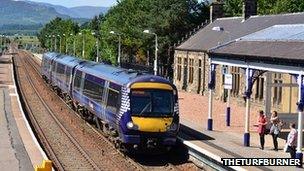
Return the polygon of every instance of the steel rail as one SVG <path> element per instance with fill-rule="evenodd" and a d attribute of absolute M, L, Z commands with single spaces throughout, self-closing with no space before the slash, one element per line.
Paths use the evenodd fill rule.
<path fill-rule="evenodd" d="M 68 138 L 71 142 L 82 155 L 89 163 L 94 169 L 95 170 L 101 170 L 97 165 L 89 156 L 85 151 L 85 150 L 81 148 L 81 147 L 77 142 L 73 136 L 68 132 L 56 117 L 49 107 L 48 106 L 44 101 L 35 87 L 33 82 L 32 81 L 32 80 L 27 74 L 26 77 L 28 81 L 32 87 L 35 92 L 35 93 L 42 103 L 47 111 L 48 111 L 50 115 L 54 120 L 63 132 Z M 29 72 L 27 68 L 25 67 L 27 72 Z M 35 69 L 37 71 L 36 68 L 34 68 L 32 65 L 33 69 Z M 28 60 L 27 62 L 30 64 L 30 63 Z"/>

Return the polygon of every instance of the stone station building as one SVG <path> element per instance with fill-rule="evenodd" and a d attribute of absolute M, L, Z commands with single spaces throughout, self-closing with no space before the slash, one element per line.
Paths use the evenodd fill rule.
<path fill-rule="evenodd" d="M 275 25 L 298 24 L 304 24 L 304 13 L 299 13 L 261 16 L 257 15 L 257 4 L 256 0 L 245 0 L 243 7 L 243 16 L 239 17 L 219 18 L 223 15 L 222 4 L 218 2 L 212 4 L 210 10 L 210 19 L 211 23 L 202 28 L 188 39 L 175 48 L 174 61 L 174 83 L 179 90 L 206 95 L 208 90 L 208 83 L 209 63 L 208 50 L 217 46 L 220 46 L 239 38 Z M 287 116 L 296 112 L 296 103 L 298 99 L 298 91 L 296 82 L 290 74 L 274 73 L 267 72 L 258 78 L 253 87 L 253 92 L 251 98 L 252 104 L 265 110 L 268 117 L 271 110 L 276 110 L 282 115 Z M 233 84 L 232 85 L 231 96 L 232 100 L 237 100 L 242 105 L 244 105 L 245 77 L 245 73 L 241 68 L 235 67 L 218 66 L 216 72 L 217 81 L 215 91 L 215 99 L 221 100 L 225 100 L 228 92 L 223 88 L 224 78 L 224 70 L 229 70 L 232 75 Z M 246 49 L 241 49 L 241 51 L 246 51 Z M 266 51 L 270 49 L 263 49 Z"/>

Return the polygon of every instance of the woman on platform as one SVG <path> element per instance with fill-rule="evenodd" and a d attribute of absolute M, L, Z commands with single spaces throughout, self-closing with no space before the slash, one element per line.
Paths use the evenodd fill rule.
<path fill-rule="evenodd" d="M 278 143 L 277 139 L 279 135 L 280 129 L 280 120 L 278 116 L 277 111 L 273 111 L 271 116 L 270 120 L 272 124 L 270 129 L 270 133 L 272 136 L 273 140 L 274 148 L 273 150 L 278 151 Z"/>
<path fill-rule="evenodd" d="M 295 158 L 296 151 L 297 139 L 297 130 L 295 128 L 295 123 L 290 123 L 290 133 L 288 135 L 286 143 L 287 145 L 287 152 L 289 152 L 291 157 L 291 158 Z"/>
<path fill-rule="evenodd" d="M 261 149 L 264 150 L 265 138 L 265 134 L 267 122 L 266 117 L 264 114 L 265 113 L 261 110 L 259 111 L 258 126 L 258 132 L 260 137 L 260 141 Z"/>

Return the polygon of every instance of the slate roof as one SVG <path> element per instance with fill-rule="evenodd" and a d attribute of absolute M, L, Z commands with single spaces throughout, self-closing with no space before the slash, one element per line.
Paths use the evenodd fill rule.
<path fill-rule="evenodd" d="M 276 25 L 248 35 L 227 43 L 211 49 L 209 51 L 210 55 L 225 56 L 229 56 L 233 58 L 238 57 L 243 57 L 248 59 L 261 58 L 267 59 L 272 58 L 273 60 L 277 59 L 286 60 L 298 60 L 303 62 L 304 58 L 304 24 L 290 24 L 288 25 Z"/>
<path fill-rule="evenodd" d="M 207 50 L 211 48 L 227 42 L 244 36 L 261 30 L 275 25 L 284 24 L 304 24 L 304 13 L 293 13 L 291 14 L 270 15 L 260 16 L 252 16 L 244 21 L 242 17 L 222 18 L 216 20 L 200 30 L 195 34 L 193 35 L 187 40 L 175 49 L 179 50 L 200 51 L 207 52 Z M 215 31 L 211 29 L 215 27 L 220 27 L 224 29 L 224 31 Z"/>

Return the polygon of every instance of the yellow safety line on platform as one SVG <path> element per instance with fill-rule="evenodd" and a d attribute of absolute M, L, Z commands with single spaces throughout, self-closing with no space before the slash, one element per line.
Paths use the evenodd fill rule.
<path fill-rule="evenodd" d="M 35 171 L 52 171 L 52 161 L 48 160 L 43 160 L 43 162 L 41 166 L 35 166 Z"/>

